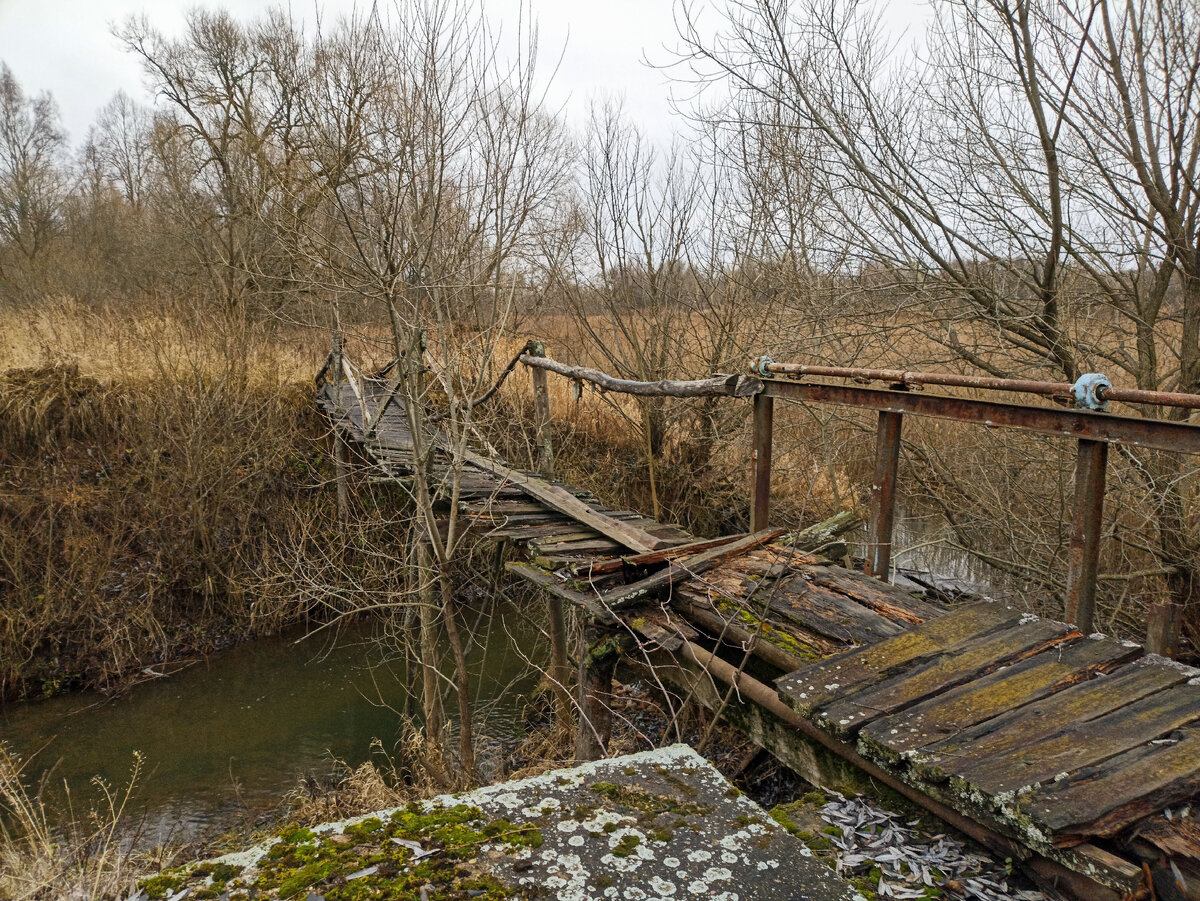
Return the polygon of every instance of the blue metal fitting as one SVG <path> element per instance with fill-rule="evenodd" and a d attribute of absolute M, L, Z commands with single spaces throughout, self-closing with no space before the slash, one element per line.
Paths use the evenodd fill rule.
<path fill-rule="evenodd" d="M 766 355 L 762 355 L 752 360 L 752 369 L 754 373 L 762 377 L 767 378 L 771 375 L 765 368 L 773 362 L 770 357 Z"/>
<path fill-rule="evenodd" d="M 1104 412 L 1109 404 L 1103 397 L 1103 391 L 1112 387 L 1110 380 L 1104 375 L 1099 373 L 1088 373 L 1080 376 L 1071 388 L 1078 408 Z"/>

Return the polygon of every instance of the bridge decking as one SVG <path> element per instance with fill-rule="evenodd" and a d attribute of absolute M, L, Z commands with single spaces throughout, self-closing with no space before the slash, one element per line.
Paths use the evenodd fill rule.
<path fill-rule="evenodd" d="M 507 469 L 475 456 L 462 467 L 460 510 L 478 534 L 519 547 L 525 560 L 508 564 L 510 570 L 588 612 L 595 620 L 620 625 L 647 646 L 675 651 L 696 640 L 738 644 L 784 675 L 777 681 L 780 698 L 815 726 L 926 795 L 1054 860 L 1122 891 L 1134 891 L 1143 871 L 1128 859 L 1130 842 L 1200 862 L 1200 830 L 1186 811 L 1177 817 L 1162 812 L 1200 797 L 1200 672 L 1159 657 L 1143 657 L 1141 648 L 987 601 L 951 608 L 921 600 L 912 593 L 832 564 L 777 533 L 701 542 L 676 526 L 662 525 L 631 511 L 610 511 L 585 491 L 558 485 L 597 514 L 659 541 L 659 548 L 639 551 L 528 494 Z M 382 476 L 402 481 L 412 474 L 412 442 L 403 408 L 394 402 L 368 434 L 357 394 L 347 384 L 322 384 L 317 399 L 337 429 L 370 458 Z M 1091 844 L 1121 838 L 1124 860 Z M 360 391 L 381 398 L 383 383 L 363 380 Z"/>

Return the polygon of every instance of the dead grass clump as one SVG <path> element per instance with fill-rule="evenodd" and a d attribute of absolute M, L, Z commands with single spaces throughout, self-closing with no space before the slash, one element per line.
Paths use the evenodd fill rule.
<path fill-rule="evenodd" d="M 5 359 L 24 364 L 0 372 L 0 596 L 0 700 L 54 693 L 72 687 L 113 688 L 129 671 L 210 650 L 257 631 L 271 631 L 309 612 L 298 591 L 281 588 L 264 602 L 255 595 L 267 562 L 282 549 L 278 538 L 302 519 L 317 531 L 335 528 L 331 518 L 318 515 L 327 502 L 323 423 L 312 406 L 311 386 L 294 378 L 297 355 L 308 351 L 282 332 L 194 311 L 121 312 L 87 309 L 65 303 L 38 310 L 24 337 L 12 338 Z"/>
<path fill-rule="evenodd" d="M 19 368 L 0 373 L 0 422 L 4 422 L 1 434 L 10 452 L 45 450 L 61 442 L 73 440 L 78 441 L 96 437 L 97 426 L 105 420 L 110 407 L 118 400 L 98 380 L 82 375 L 77 365 L 45 365 L 34 368 Z"/>
<path fill-rule="evenodd" d="M 83 817 L 61 824 L 48 813 L 58 805 L 49 805 L 42 792 L 31 789 L 24 778 L 24 762 L 0 742 L 0 897 L 14 901 L 98 901 L 116 898 L 133 890 L 136 881 L 174 863 L 175 852 L 160 847 L 150 851 L 135 850 L 137 837 L 128 809 L 142 770 L 142 759 L 136 754 L 127 783 L 116 788 L 98 779 L 94 780 L 102 802 Z"/>

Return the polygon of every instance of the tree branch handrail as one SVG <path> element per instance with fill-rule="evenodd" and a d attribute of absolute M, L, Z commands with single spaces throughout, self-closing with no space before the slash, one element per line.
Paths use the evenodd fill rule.
<path fill-rule="evenodd" d="M 717 375 L 706 379 L 692 380 L 674 380 L 640 381 L 616 378 L 598 370 L 565 364 L 548 358 L 522 353 L 518 359 L 527 366 L 546 370 L 576 381 L 586 381 L 596 385 L 602 390 L 639 396 L 702 397 L 722 396 L 735 397 L 750 397 L 760 392 L 763 386 L 761 380 L 753 376 L 739 375 Z"/>

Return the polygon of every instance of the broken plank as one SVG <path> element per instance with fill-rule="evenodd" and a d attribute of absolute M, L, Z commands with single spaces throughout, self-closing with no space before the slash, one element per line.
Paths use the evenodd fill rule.
<path fill-rule="evenodd" d="M 997 630 L 1021 621 L 1022 613 L 1006 605 L 990 602 L 978 602 L 933 619 L 872 645 L 846 652 L 778 679 L 777 688 L 782 699 L 800 713 L 807 716 L 850 691 L 860 690 L 882 681 L 906 667 L 914 660 L 954 649 Z"/>
<path fill-rule="evenodd" d="M 740 533 L 719 538 L 688 542 L 647 554 L 633 555 L 590 561 L 580 564 L 573 569 L 573 575 L 587 577 L 620 572 L 626 569 L 637 569 L 661 564 L 678 557 L 725 545 L 743 537 L 745 533 Z"/>
<path fill-rule="evenodd" d="M 1063 717 L 1058 730 L 1036 742 L 1027 744 L 1007 754 L 974 760 L 958 769 L 957 776 L 985 793 L 993 795 L 1047 782 L 1061 773 L 1070 773 L 1136 747 L 1200 719 L 1200 686 L 1185 683 L 1146 697 L 1083 723 Z"/>
<path fill-rule="evenodd" d="M 548 592 L 580 607 L 592 614 L 598 621 L 608 624 L 616 624 L 619 620 L 594 598 L 563 585 L 553 574 L 527 563 L 511 561 L 505 564 L 505 570 L 529 581 Z"/>
<path fill-rule="evenodd" d="M 1125 666 L 1108 675 L 1100 675 L 1085 683 L 1077 684 L 1041 700 L 988 720 L 920 750 L 915 758 L 925 779 L 935 779 L 957 774 L 974 760 L 985 760 L 1026 746 L 1061 729 L 1064 722 L 1084 722 L 1109 713 L 1140 699 L 1181 683 L 1186 677 L 1182 669 L 1159 665 L 1154 658 L 1143 658 Z"/>
<path fill-rule="evenodd" d="M 1039 789 L 1021 806 L 1029 815 L 1055 833 L 1055 845 L 1070 845 L 1094 836 L 1109 837 L 1144 817 L 1195 797 L 1200 790 L 1200 730 L 1191 728 L 1156 745 L 1148 743 Z"/>
<path fill-rule="evenodd" d="M 907 751 L 926 746 L 975 725 L 1089 679 L 1139 656 L 1141 647 L 1101 636 L 1092 636 L 1083 639 L 1056 643 L 1053 647 L 904 711 L 868 725 L 863 731 L 864 738 L 892 760 Z"/>
<path fill-rule="evenodd" d="M 1005 629 L 959 645 L 931 658 L 917 658 L 910 667 L 864 690 L 846 692 L 817 712 L 816 722 L 846 741 L 867 724 L 988 673 L 1005 664 L 1036 653 L 1067 637 L 1083 637 L 1071 626 L 1047 620 L 1019 621 Z"/>
<path fill-rule="evenodd" d="M 642 553 L 646 553 L 662 548 L 666 542 L 662 539 L 643 530 L 600 513 L 562 487 L 553 485 L 542 479 L 510 469 L 469 450 L 462 450 L 462 456 L 466 461 L 515 485 L 551 508 L 573 518 L 622 545 Z"/>
<path fill-rule="evenodd" d="M 802 578 L 780 579 L 772 584 L 766 581 L 755 583 L 754 598 L 765 598 L 764 602 L 774 613 L 799 625 L 808 631 L 827 637 L 842 645 L 860 645 L 870 643 L 898 633 L 901 627 L 871 609 L 840 593 L 827 591 L 811 584 Z"/>
<path fill-rule="evenodd" d="M 875 610 L 893 621 L 917 624 L 944 614 L 947 608 L 924 601 L 907 591 L 858 573 L 835 566 L 826 565 L 810 569 L 810 577 L 814 583 L 843 593 L 858 602 Z"/>
<path fill-rule="evenodd" d="M 643 579 L 606 594 L 603 599 L 609 609 L 617 609 L 649 600 L 669 588 L 676 582 L 706 571 L 729 559 L 767 542 L 784 533 L 782 529 L 764 531 L 747 536 L 731 543 L 707 550 L 678 561 L 672 561 L 663 569 Z"/>

